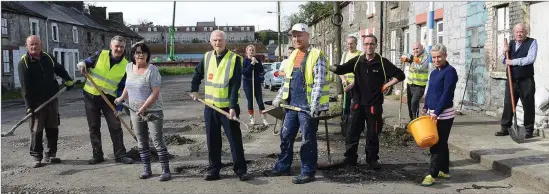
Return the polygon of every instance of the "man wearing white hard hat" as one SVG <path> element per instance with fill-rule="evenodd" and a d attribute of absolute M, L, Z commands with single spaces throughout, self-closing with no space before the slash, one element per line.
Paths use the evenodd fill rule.
<path fill-rule="evenodd" d="M 329 80 L 328 71 L 329 63 L 324 53 L 320 49 L 312 48 L 309 44 L 309 33 L 307 32 L 308 26 L 302 23 L 298 23 L 293 26 L 289 33 L 292 37 L 293 46 L 297 49 L 292 52 L 284 69 L 285 75 L 285 80 L 283 85 L 279 91 L 273 102 L 273 106 L 279 107 L 281 103 L 300 108 L 305 111 L 284 110 L 286 114 L 283 127 L 280 131 L 281 143 L 281 153 L 278 160 L 273 168 L 264 172 L 264 176 L 282 176 L 289 175 L 293 159 L 293 145 L 298 132 L 301 129 L 302 141 L 300 152 L 301 164 L 301 173 L 291 181 L 295 184 L 304 184 L 315 180 L 315 175 L 317 167 L 318 154 L 317 139 L 316 135 L 318 128 L 318 120 L 314 119 L 322 111 L 327 111 L 329 108 Z"/>

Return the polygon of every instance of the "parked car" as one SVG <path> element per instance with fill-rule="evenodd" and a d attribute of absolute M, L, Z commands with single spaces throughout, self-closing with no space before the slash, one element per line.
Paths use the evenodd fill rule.
<path fill-rule="evenodd" d="M 271 63 L 263 63 L 263 66 L 264 70 L 263 75 L 265 75 L 268 71 L 272 70 L 271 65 L 273 64 Z"/>
<path fill-rule="evenodd" d="M 275 62 L 271 64 L 271 66 L 267 72 L 267 69 L 265 70 L 266 72 L 264 76 L 265 80 L 264 78 L 263 88 L 268 89 L 270 89 L 272 91 L 276 91 L 276 87 L 277 88 L 281 87 L 284 80 L 284 78 L 280 75 L 280 71 L 279 71 L 281 64 L 281 62 Z"/>

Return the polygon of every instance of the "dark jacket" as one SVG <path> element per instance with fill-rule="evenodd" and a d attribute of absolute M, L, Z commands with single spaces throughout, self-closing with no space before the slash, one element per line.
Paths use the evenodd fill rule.
<path fill-rule="evenodd" d="M 353 72 L 355 76 L 354 86 L 352 90 L 353 92 L 353 99 L 356 99 L 355 102 L 361 105 L 371 106 L 376 105 L 383 104 L 384 100 L 383 94 L 381 90 L 384 84 L 389 81 L 394 77 L 401 81 L 405 80 L 405 75 L 403 71 L 395 66 L 395 65 L 385 58 L 381 58 L 377 53 L 375 57 L 371 62 L 367 60 L 365 55 L 360 55 L 353 58 L 341 65 L 334 65 L 337 69 L 333 72 L 340 75 Z M 381 60 L 383 60 L 383 66 L 382 68 Z M 357 60 L 359 60 L 357 64 Z"/>
<path fill-rule="evenodd" d="M 431 72 L 428 84 L 428 88 L 425 99 L 424 109 L 434 110 L 434 114 L 438 116 L 447 108 L 452 108 L 454 104 L 453 103 L 454 95 L 458 78 L 456 69 L 447 62 L 445 66 L 444 66 L 439 69 L 437 68 Z"/>
<path fill-rule="evenodd" d="M 242 70 L 242 75 L 244 80 L 250 82 L 252 81 L 252 68 L 253 70 L 255 75 L 254 79 L 256 80 L 254 81 L 260 81 L 260 82 L 264 80 L 264 75 L 263 77 L 264 69 L 262 63 L 260 60 L 256 60 L 259 62 L 253 66 L 251 63 L 252 60 L 246 57 L 244 57 L 243 65 Z"/>
<path fill-rule="evenodd" d="M 57 62 L 56 58 L 49 54 L 42 52 L 40 59 L 35 59 L 31 57 L 29 53 L 25 54 L 18 64 L 19 77 L 21 85 L 21 91 L 25 101 L 27 108 L 35 109 L 57 93 L 60 88 L 56 79 L 56 75 L 61 77 L 65 81 L 73 80 L 62 65 Z"/>
<path fill-rule="evenodd" d="M 241 85 L 241 81 L 242 57 L 237 55 L 233 71 L 233 75 L 229 81 L 229 101 L 230 103 L 229 108 L 234 109 L 239 109 L 238 101 L 239 95 L 238 91 L 239 91 Z M 200 62 L 196 67 L 191 84 L 191 92 L 198 92 L 201 82 L 204 78 L 204 58 L 202 58 Z M 223 58 L 227 53 L 228 49 L 225 49 L 220 55 L 216 56 L 216 61 L 218 65 Z"/>

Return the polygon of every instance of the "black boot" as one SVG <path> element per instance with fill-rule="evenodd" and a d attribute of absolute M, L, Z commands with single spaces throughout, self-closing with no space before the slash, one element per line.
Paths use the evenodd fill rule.
<path fill-rule="evenodd" d="M 495 136 L 505 136 L 509 135 L 509 128 L 501 128 L 501 130 L 495 133 Z"/>
<path fill-rule="evenodd" d="M 141 179 L 145 179 L 149 178 L 152 174 L 150 156 L 150 150 L 145 148 L 146 149 L 139 149 L 140 158 L 143 164 L 143 171 L 139 177 Z"/>

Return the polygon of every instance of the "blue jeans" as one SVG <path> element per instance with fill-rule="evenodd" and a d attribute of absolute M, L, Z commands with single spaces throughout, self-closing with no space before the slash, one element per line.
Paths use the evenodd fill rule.
<path fill-rule="evenodd" d="M 262 94 L 262 90 L 261 85 L 258 79 L 256 79 L 254 84 L 255 90 L 256 91 L 252 91 L 252 81 L 250 80 L 243 80 L 243 88 L 246 96 L 248 109 L 249 111 L 253 110 L 253 100 L 252 93 L 255 92 L 255 99 L 259 108 L 260 111 L 265 110 L 264 101 L 263 103 Z"/>

